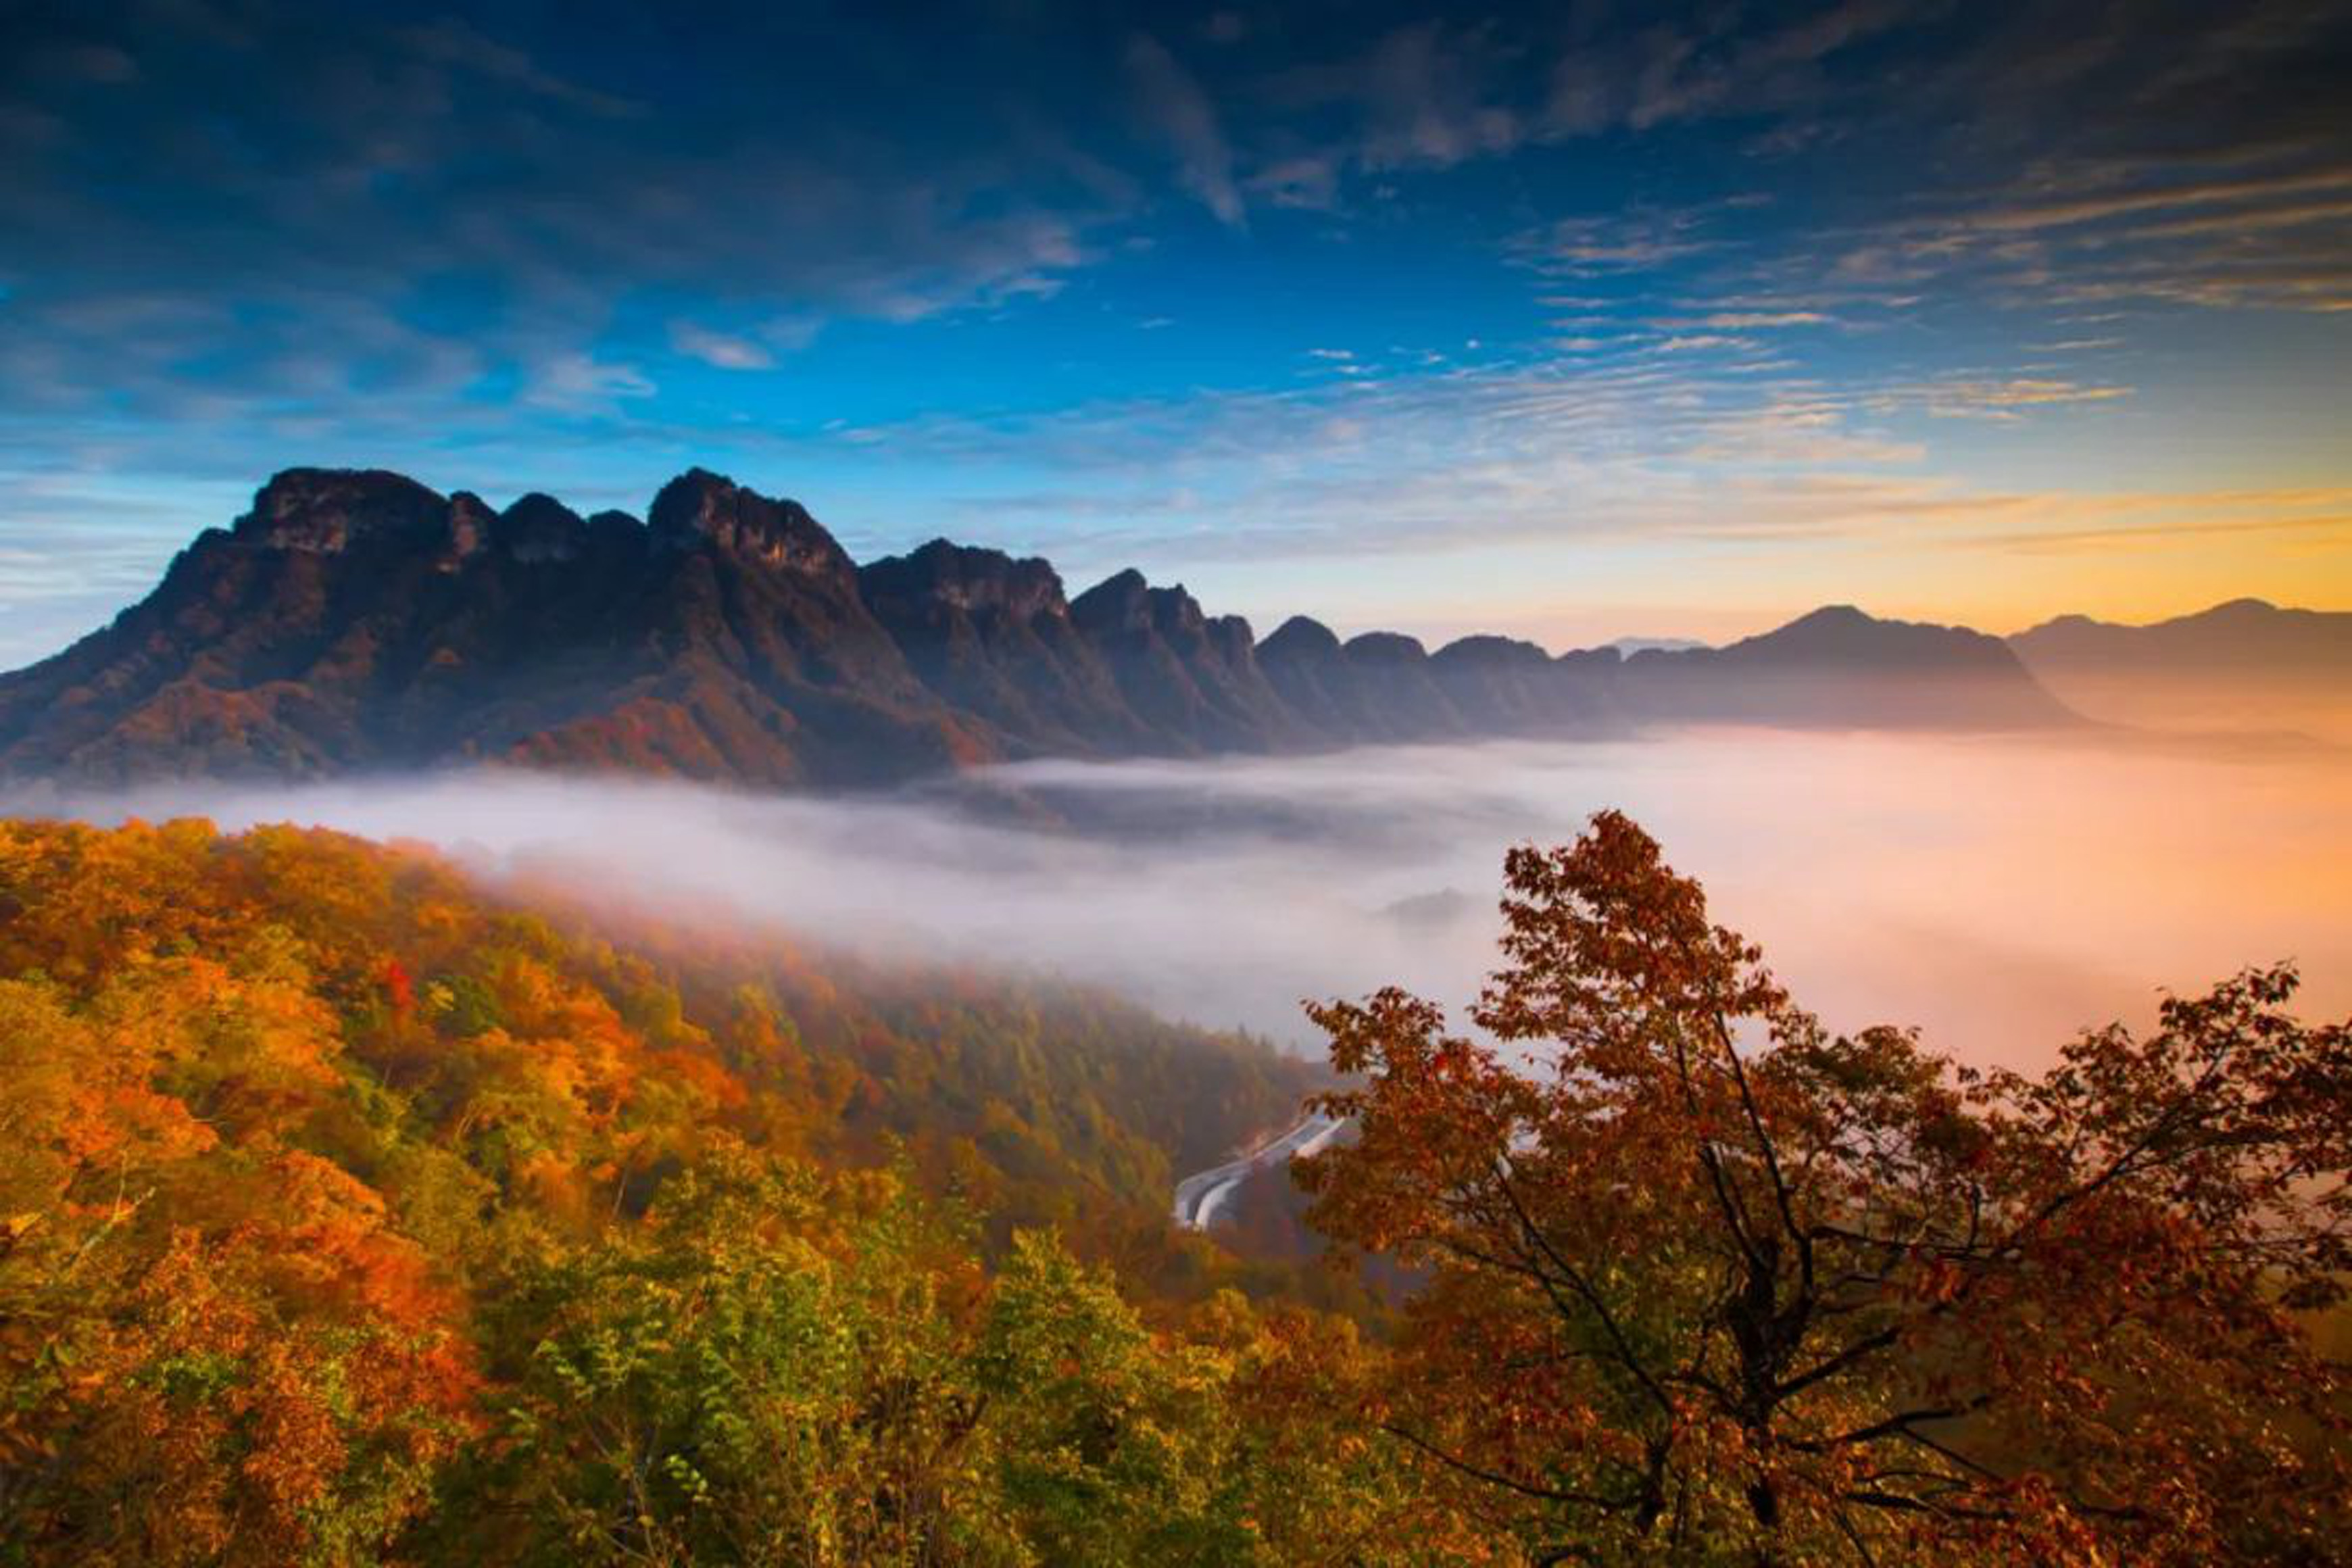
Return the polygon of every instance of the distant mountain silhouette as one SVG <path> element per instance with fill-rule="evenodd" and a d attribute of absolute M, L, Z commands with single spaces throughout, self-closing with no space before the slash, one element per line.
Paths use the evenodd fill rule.
<path fill-rule="evenodd" d="M 1876 619 L 1848 605 L 1818 609 L 1774 631 L 1715 648 L 1643 649 L 1625 659 L 1625 679 L 1648 716 L 1696 721 L 1746 721 L 1859 727 L 2032 727 L 2068 722 L 2074 716 L 2028 676 L 2015 654 L 1998 638 L 1970 629 Z"/>
<path fill-rule="evenodd" d="M 2244 598 L 2219 605 L 2201 612 L 2142 626 L 2119 625 L 2079 616 L 2062 616 L 2008 639 L 2029 667 L 2176 675 L 2256 674 L 2284 677 L 2352 675 L 2352 613 L 2283 608 L 2259 599 Z"/>
<path fill-rule="evenodd" d="M 1725 649 L 1562 654 L 1499 637 L 1468 637 L 1433 651 L 1393 632 L 1341 638 L 1301 616 L 1258 643 L 1242 617 L 1209 616 L 1182 587 L 1155 587 L 1128 570 L 1070 599 L 1050 563 L 942 541 L 860 567 L 806 510 L 698 468 L 664 486 L 644 521 L 615 511 L 583 518 L 542 494 L 495 511 L 469 492 L 446 497 L 389 471 L 290 469 L 273 478 L 229 530 L 208 530 L 178 556 L 151 595 L 62 654 L 0 679 L 0 775 L 116 783 L 170 775 L 302 777 L 485 762 L 672 774 L 767 787 L 873 785 L 996 759 L 1268 752 L 1360 743 L 1617 732 L 1650 721 L 1995 726 L 2062 722 L 2069 717 L 1998 639 L 1829 609 Z"/>

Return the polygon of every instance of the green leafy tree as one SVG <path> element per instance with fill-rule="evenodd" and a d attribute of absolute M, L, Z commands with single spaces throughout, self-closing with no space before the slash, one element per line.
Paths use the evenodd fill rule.
<path fill-rule="evenodd" d="M 518 1286 L 499 1311 L 521 1365 L 500 1452 L 477 1484 L 495 1499 L 494 1511 L 523 1521 L 506 1554 L 517 1562 L 795 1564 L 1019 1561 L 991 1546 L 1002 1526 L 977 1504 L 984 1479 L 974 1440 L 982 1406 L 959 1353 L 977 1275 L 934 1260 L 957 1257 L 940 1223 L 887 1175 L 837 1181 L 724 1152 L 667 1186 L 641 1234 L 588 1247 Z M 457 1555 L 480 1547 L 457 1511 Z"/>

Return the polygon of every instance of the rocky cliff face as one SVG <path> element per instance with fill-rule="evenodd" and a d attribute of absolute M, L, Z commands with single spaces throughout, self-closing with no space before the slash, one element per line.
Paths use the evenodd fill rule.
<path fill-rule="evenodd" d="M 865 567 L 859 574 L 861 594 L 920 679 L 948 703 L 977 716 L 1016 745 L 1045 753 L 1105 752 L 1115 754 L 1149 747 L 1150 732 L 1128 706 L 1103 653 L 1077 626 L 1058 574 L 1043 559 L 1016 560 L 1002 552 L 936 540 L 907 556 L 887 558 Z"/>
<path fill-rule="evenodd" d="M 1175 752 L 1272 751 L 1312 742 L 1313 731 L 1285 707 L 1257 666 L 1250 627 L 1240 616 L 1211 617 L 1183 587 L 1150 588 L 1139 572 L 1121 572 L 1082 595 L 1070 606 L 1076 626 L 1100 652 L 1123 698 L 1143 724 Z"/>
<path fill-rule="evenodd" d="M 446 499 L 394 474 L 293 470 L 270 481 L 231 530 L 205 533 L 175 561 L 154 595 L 71 650 L 0 681 L 0 765 L 9 773 L 121 782 L 160 774 L 308 776 L 483 760 L 665 773 L 769 784 L 852 784 L 992 755 L 991 742 L 925 687 L 863 603 L 848 557 L 805 512 L 700 473 L 664 489 L 650 526 L 615 513 L 583 521 L 547 497 L 528 497 L 499 514 L 468 494 Z"/>
<path fill-rule="evenodd" d="M 499 510 L 382 470 L 292 469 L 270 480 L 230 529 L 207 531 L 175 560 L 154 592 L 104 629 L 45 662 L 0 679 L 0 774 L 113 784 L 162 775 L 297 777 L 482 763 L 646 772 L 768 786 L 846 787 L 1022 755 L 1185 755 L 1516 734 L 1583 733 L 1654 718 L 1876 723 L 2042 723 L 2065 716 L 1996 639 L 1829 610 L 1722 651 L 1561 656 L 1501 637 L 1467 637 L 1431 654 L 1412 638 L 1378 632 L 1346 640 L 1300 616 L 1259 644 L 1240 616 L 1211 616 L 1189 593 L 1123 571 L 1071 600 L 1050 563 L 940 541 L 860 568 L 806 510 L 697 469 L 664 486 L 644 521 L 613 511 L 584 518 L 541 494 Z"/>

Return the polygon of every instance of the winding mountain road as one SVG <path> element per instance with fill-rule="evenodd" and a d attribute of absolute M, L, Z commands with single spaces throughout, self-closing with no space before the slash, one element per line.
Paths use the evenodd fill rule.
<path fill-rule="evenodd" d="M 1309 1116 L 1275 1140 L 1237 1159 L 1185 1178 L 1175 1186 L 1172 1215 L 1179 1226 L 1206 1230 L 1222 1206 L 1230 1202 L 1243 1182 L 1250 1175 L 1285 1163 L 1294 1157 L 1317 1152 L 1337 1134 L 1344 1123 L 1318 1113 Z"/>

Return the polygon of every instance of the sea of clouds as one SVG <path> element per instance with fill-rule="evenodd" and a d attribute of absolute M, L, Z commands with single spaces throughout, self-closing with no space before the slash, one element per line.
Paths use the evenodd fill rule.
<path fill-rule="evenodd" d="M 1770 963 L 1833 1027 L 1905 1022 L 1969 1059 L 2034 1065 L 2081 1026 L 2150 1017 L 2162 988 L 2193 992 L 2247 964 L 2296 958 L 2307 975 L 2306 1013 L 2352 1012 L 2352 765 L 2339 753 L 2205 751 L 2112 742 L 1721 731 L 1634 741 L 1374 749 L 1297 758 L 1010 765 L 887 795 L 817 799 L 503 772 L 262 789 L 182 786 L 34 804 L 100 820 L 202 814 L 229 826 L 285 820 L 437 844 L 493 874 L 560 871 L 605 897 L 665 908 L 688 900 L 880 955 L 1037 968 L 1119 988 L 1166 1013 L 1318 1048 L 1299 1002 L 1398 983 L 1460 1005 L 1491 966 L 1502 856 L 1513 843 L 1565 841 L 1600 807 L 1624 808 L 1661 838 L 1673 863 L 1706 882 L 1716 916 L 1765 944 Z"/>

